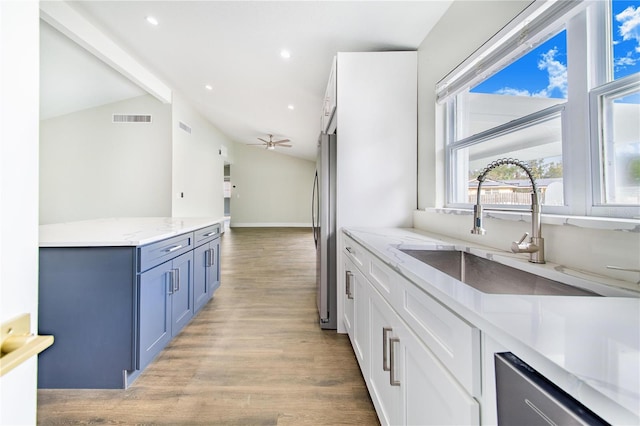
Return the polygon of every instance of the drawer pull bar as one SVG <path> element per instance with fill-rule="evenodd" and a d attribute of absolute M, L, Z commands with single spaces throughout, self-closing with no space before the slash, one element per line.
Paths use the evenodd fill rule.
<path fill-rule="evenodd" d="M 173 276 L 173 286 L 174 284 L 173 291 L 174 293 L 180 291 L 180 269 L 178 268 L 172 270 L 174 275 Z"/>
<path fill-rule="evenodd" d="M 350 271 L 346 271 L 346 280 L 345 291 L 348 298 L 349 299 L 353 299 L 352 289 L 352 285 L 353 273 Z"/>
<path fill-rule="evenodd" d="M 177 245 L 172 247 L 170 247 L 164 251 L 168 253 L 173 252 L 183 247 L 182 245 Z"/>
<path fill-rule="evenodd" d="M 392 337 L 394 338 L 389 339 L 390 349 L 390 386 L 400 386 L 400 381 L 396 380 L 395 361 L 395 352 L 394 343 L 399 343 L 400 339 L 396 337 Z"/>
<path fill-rule="evenodd" d="M 216 231 L 213 231 L 208 233 L 202 236 L 205 237 L 209 237 L 217 234 L 218 233 L 217 229 Z"/>
<path fill-rule="evenodd" d="M 212 267 L 214 264 L 214 258 L 215 254 L 214 249 L 209 249 L 204 253 L 206 253 L 205 262 L 205 266 L 208 267 Z"/>
<path fill-rule="evenodd" d="M 384 327 L 383 330 L 383 371 L 390 371 L 390 368 L 388 364 L 388 360 L 387 356 L 388 350 L 388 339 L 387 337 L 388 333 L 392 331 L 392 327 Z"/>

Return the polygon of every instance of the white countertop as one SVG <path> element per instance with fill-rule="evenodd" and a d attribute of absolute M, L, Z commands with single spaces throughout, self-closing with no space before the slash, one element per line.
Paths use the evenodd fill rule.
<path fill-rule="evenodd" d="M 107 218 L 43 225 L 39 226 L 39 247 L 81 247 L 104 246 L 138 246 L 147 244 L 177 235 L 189 232 L 218 223 L 223 223 L 223 219 L 209 218 L 182 218 L 160 217 L 135 217 L 131 218 Z"/>
<path fill-rule="evenodd" d="M 346 233 L 370 250 L 374 255 L 506 348 L 595 412 L 614 424 L 640 424 L 640 300 L 637 293 L 628 293 L 637 297 L 532 296 L 483 293 L 402 252 L 397 248 L 415 248 L 438 245 L 446 245 L 487 257 L 498 257 L 503 263 L 520 266 L 530 272 L 540 272 L 548 278 L 557 279 L 568 272 L 572 274 L 568 279 L 583 283 L 578 273 L 554 264 L 537 265 L 529 264 L 524 256 L 479 247 L 409 229 L 345 229 Z M 599 289 L 617 291 L 607 283 Z M 598 284 L 590 288 L 598 291 Z"/>

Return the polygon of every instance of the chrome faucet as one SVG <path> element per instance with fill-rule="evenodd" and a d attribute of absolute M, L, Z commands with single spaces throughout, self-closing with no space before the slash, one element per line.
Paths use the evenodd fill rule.
<path fill-rule="evenodd" d="M 510 158 L 504 158 L 492 162 L 488 165 L 484 169 L 477 178 L 479 182 L 477 190 L 477 202 L 474 208 L 474 226 L 470 233 L 484 235 L 486 232 L 482 225 L 482 219 L 483 210 L 490 211 L 503 211 L 522 212 L 522 210 L 508 209 L 483 209 L 480 199 L 481 187 L 488 173 L 493 169 L 502 165 L 509 164 L 517 166 L 524 170 L 531 182 L 532 191 L 531 194 L 531 225 L 532 223 L 531 237 L 527 243 L 525 240 L 530 234 L 526 232 L 518 242 L 514 241 L 511 246 L 511 251 L 515 253 L 529 253 L 529 261 L 533 263 L 545 263 L 544 254 L 544 240 L 541 235 L 541 228 L 540 211 L 538 191 L 536 183 L 531 171 L 527 164 L 519 160 Z"/>

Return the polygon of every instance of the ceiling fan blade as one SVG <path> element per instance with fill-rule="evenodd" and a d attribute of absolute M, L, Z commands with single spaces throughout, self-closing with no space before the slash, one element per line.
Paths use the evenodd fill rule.
<path fill-rule="evenodd" d="M 248 144 L 246 145 L 253 146 L 265 146 L 265 144 L 263 143 L 255 143 L 253 144 Z"/>
<path fill-rule="evenodd" d="M 282 139 L 284 140 L 274 141 L 273 142 L 274 144 L 278 144 L 287 142 L 291 141 L 288 139 Z"/>
<path fill-rule="evenodd" d="M 292 145 L 288 144 L 279 144 L 278 147 L 292 147 Z"/>
<path fill-rule="evenodd" d="M 261 138 L 256 138 L 259 140 L 263 142 L 268 144 L 269 142 Z"/>

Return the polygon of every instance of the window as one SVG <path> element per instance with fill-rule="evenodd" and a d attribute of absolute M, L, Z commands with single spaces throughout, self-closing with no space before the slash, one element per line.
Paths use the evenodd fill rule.
<path fill-rule="evenodd" d="M 606 32 L 607 58 L 603 84 L 596 87 L 590 93 L 593 184 L 593 211 L 597 212 L 613 207 L 632 216 L 635 210 L 632 206 L 640 206 L 640 1 L 613 1 L 608 4 L 607 15 L 608 30 Z"/>
<path fill-rule="evenodd" d="M 447 205 L 451 207 L 468 207 L 475 202 L 478 175 L 489 163 L 500 158 L 514 158 L 528 163 L 538 186 L 543 212 L 582 215 L 587 214 L 632 217 L 640 214 L 640 9 L 640 1 L 614 1 L 607 2 L 536 1 L 519 17 L 447 76 L 436 88 L 438 101 L 446 104 L 447 116 L 446 155 L 447 177 Z M 502 166 L 491 171 L 482 187 L 481 200 L 482 204 L 505 204 L 530 206 L 530 182 L 518 167 Z M 585 174 L 594 176 L 585 184 Z M 589 28 L 595 21 L 599 31 Z"/>

